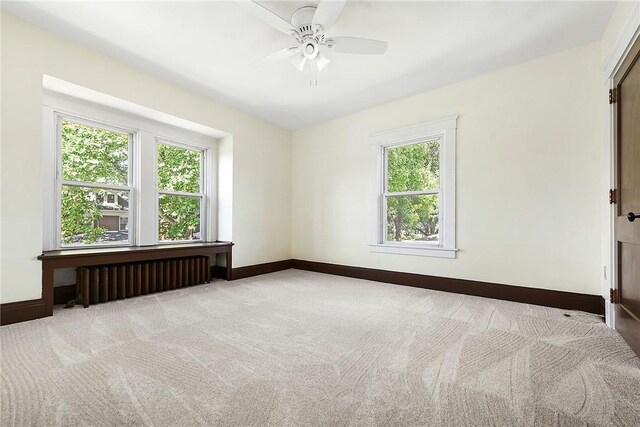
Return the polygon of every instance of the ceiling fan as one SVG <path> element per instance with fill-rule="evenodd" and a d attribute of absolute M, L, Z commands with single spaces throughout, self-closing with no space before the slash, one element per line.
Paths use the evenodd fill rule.
<path fill-rule="evenodd" d="M 386 52 L 388 46 L 388 42 L 354 37 L 328 37 L 325 32 L 338 18 L 347 0 L 321 0 L 317 6 L 305 6 L 296 10 L 291 17 L 291 23 L 285 20 L 265 7 L 253 0 L 240 0 L 239 3 L 263 21 L 277 30 L 294 37 L 296 44 L 291 47 L 280 50 L 265 58 L 288 58 L 295 67 L 309 76 L 310 85 L 317 85 L 319 72 L 329 64 L 329 59 L 321 53 L 327 49 L 340 53 L 355 54 L 382 54 Z"/>

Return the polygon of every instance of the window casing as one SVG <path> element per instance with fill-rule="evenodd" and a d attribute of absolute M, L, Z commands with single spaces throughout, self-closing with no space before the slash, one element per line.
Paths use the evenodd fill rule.
<path fill-rule="evenodd" d="M 376 196 L 377 213 L 376 218 L 374 243 L 370 245 L 371 251 L 376 252 L 454 258 L 457 250 L 455 243 L 455 146 L 457 117 L 450 117 L 421 124 L 374 134 L 371 139 L 378 152 L 378 190 Z"/>
<path fill-rule="evenodd" d="M 139 246 L 163 243 L 181 243 L 216 240 L 217 226 L 217 138 L 121 112 L 92 103 L 45 91 L 43 111 L 43 147 L 44 151 L 43 176 L 44 193 L 43 238 L 43 250 L 119 246 Z M 161 241 L 158 231 L 158 202 L 156 157 L 158 141 L 163 141 L 199 152 L 199 190 L 196 195 L 201 203 L 198 215 L 200 225 L 195 239 Z M 126 185 L 115 185 L 110 183 L 75 181 L 64 180 L 61 168 L 62 160 L 60 124 L 63 119 L 110 131 L 126 134 L 128 139 L 128 176 Z M 61 224 L 61 194 L 63 185 L 101 190 L 101 195 L 93 197 L 106 209 L 99 225 L 114 234 L 128 236 L 126 240 L 116 241 L 70 244 L 62 239 Z M 128 208 L 125 212 L 115 209 L 125 202 L 120 196 L 124 191 L 128 197 Z"/>

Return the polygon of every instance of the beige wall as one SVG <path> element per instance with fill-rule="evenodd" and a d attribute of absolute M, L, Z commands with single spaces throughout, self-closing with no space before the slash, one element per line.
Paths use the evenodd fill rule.
<path fill-rule="evenodd" d="M 602 265 L 609 265 L 607 211 L 600 202 L 608 187 L 608 109 L 601 104 L 606 92 L 606 78 L 602 74 L 603 65 L 635 4 L 622 1 L 617 7 L 601 41 L 297 131 L 291 132 L 247 115 L 3 14 L 2 18 L 1 117 L 2 121 L 0 223 L 0 303 L 40 297 L 40 264 L 34 259 L 41 250 L 42 217 L 41 132 L 42 77 L 43 73 L 173 115 L 233 134 L 233 231 L 235 267 L 293 257 L 303 259 L 595 294 L 606 290 L 611 282 L 602 280 Z M 369 252 L 375 218 L 376 151 L 369 143 L 369 134 L 454 114 L 459 115 L 457 193 L 457 260 L 373 253 Z"/>
<path fill-rule="evenodd" d="M 294 258 L 417 273 L 593 294 L 600 293 L 601 249 L 600 181 L 602 118 L 599 42 L 587 45 L 294 132 L 293 137 L 293 252 Z M 457 148 L 457 259 L 449 259 L 373 253 L 369 251 L 375 220 L 376 150 L 367 139 L 371 133 L 418 123 L 459 114 Z"/>
<path fill-rule="evenodd" d="M 234 267 L 291 258 L 291 132 L 263 121 L 138 70 L 3 13 L 2 18 L 2 112 L 1 197 L 2 255 L 0 269 L 0 303 L 40 298 L 40 263 L 35 259 L 42 249 L 42 178 L 41 174 L 42 150 L 42 78 L 45 74 L 166 113 L 233 134 L 233 217 Z"/>

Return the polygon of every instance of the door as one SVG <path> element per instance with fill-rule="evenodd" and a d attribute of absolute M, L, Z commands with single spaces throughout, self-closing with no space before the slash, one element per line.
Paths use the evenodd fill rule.
<path fill-rule="evenodd" d="M 614 307 L 616 328 L 636 353 L 640 354 L 640 38 L 635 43 L 614 78 L 615 88 L 615 166 L 616 196 L 614 232 L 615 238 L 615 253 L 617 264 L 617 303 Z"/>

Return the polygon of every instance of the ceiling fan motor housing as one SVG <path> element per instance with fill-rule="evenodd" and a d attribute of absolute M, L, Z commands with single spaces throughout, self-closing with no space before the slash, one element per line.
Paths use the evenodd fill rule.
<path fill-rule="evenodd" d="M 310 6 L 306 6 L 298 9 L 293 13 L 291 19 L 291 23 L 299 32 L 301 36 L 312 36 L 315 32 L 312 24 L 314 15 L 317 7 Z"/>
<path fill-rule="evenodd" d="M 313 18 L 316 11 L 316 7 L 310 6 L 306 6 L 298 9 L 294 12 L 291 18 L 291 23 L 298 31 L 301 38 L 301 53 L 308 59 L 312 59 L 318 56 L 319 50 L 319 46 L 324 40 L 324 34 L 321 28 L 314 28 L 313 23 Z"/>

